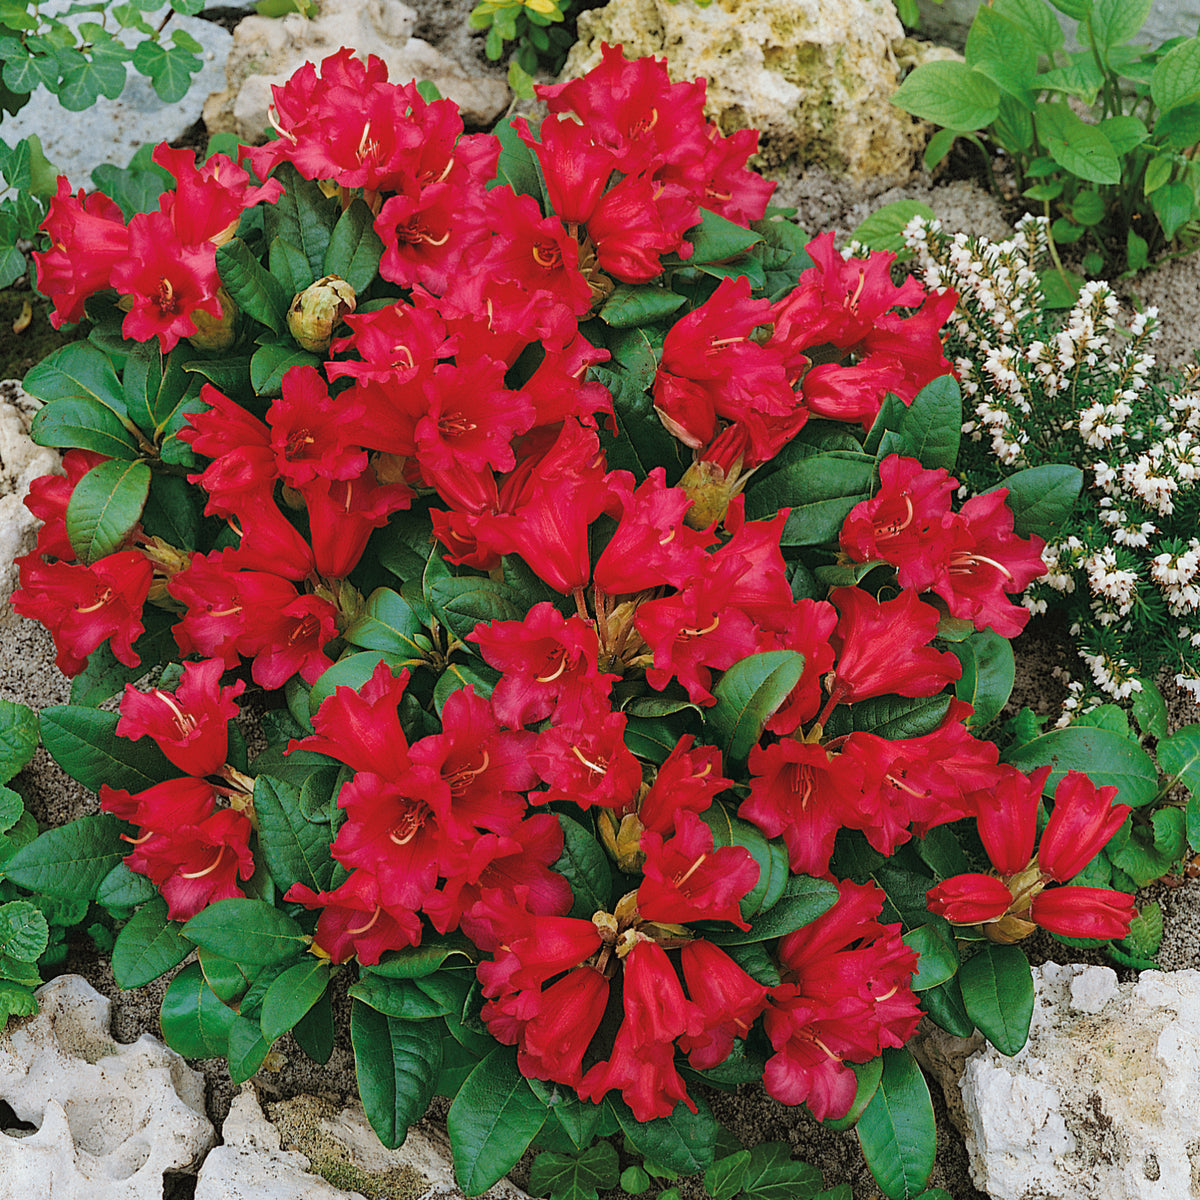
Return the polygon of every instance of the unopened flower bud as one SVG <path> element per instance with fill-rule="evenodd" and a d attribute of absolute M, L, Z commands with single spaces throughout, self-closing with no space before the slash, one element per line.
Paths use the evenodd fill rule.
<path fill-rule="evenodd" d="M 352 286 L 338 275 L 327 275 L 295 295 L 287 314 L 287 322 L 290 333 L 301 348 L 313 353 L 323 354 L 329 349 L 335 328 L 342 319 L 356 310 L 356 295 Z"/>
<path fill-rule="evenodd" d="M 221 317 L 215 317 L 200 308 L 195 310 L 190 314 L 197 331 L 187 337 L 188 342 L 199 350 L 222 351 L 231 347 L 235 339 L 235 326 L 238 310 L 232 298 L 222 285 L 217 291 L 217 297 L 221 306 Z"/>
<path fill-rule="evenodd" d="M 601 809 L 597 823 L 601 841 L 621 871 L 630 875 L 639 872 L 645 860 L 645 854 L 640 848 L 640 839 L 645 827 L 635 813 L 626 814 L 618 820 L 612 810 Z"/>

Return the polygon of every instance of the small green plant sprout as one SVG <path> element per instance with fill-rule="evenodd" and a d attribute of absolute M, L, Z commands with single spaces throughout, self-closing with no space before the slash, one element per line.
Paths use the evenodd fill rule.
<path fill-rule="evenodd" d="M 930 169 L 943 159 L 960 136 L 980 147 L 990 178 L 992 150 L 1001 150 L 1011 165 L 1020 196 L 1051 219 L 1051 244 L 1080 243 L 1085 274 L 1139 270 L 1165 253 L 1188 251 L 1200 240 L 1200 167 L 1192 160 L 1200 134 L 1200 37 L 1174 39 L 1159 46 L 1132 45 L 1150 11 L 1152 0 L 1050 0 L 998 0 L 980 8 L 970 29 L 963 60 L 923 63 L 904 80 L 893 99 L 905 111 L 941 126 L 926 148 L 925 163 Z M 1065 52 L 1063 30 L 1053 9 L 1078 22 L 1079 51 Z"/>
<path fill-rule="evenodd" d="M 258 15 L 269 17 L 282 17 L 296 12 L 310 20 L 316 17 L 318 10 L 315 0 L 257 0 L 255 10 Z"/>
<path fill-rule="evenodd" d="M 532 97 L 532 77 L 541 67 L 552 73 L 560 70 L 573 37 L 561 24 L 573 7 L 573 0 L 481 0 L 469 16 L 470 28 L 487 30 L 485 49 L 488 58 L 494 61 L 501 59 L 507 42 L 515 43 L 509 66 L 509 82 L 515 93 L 525 98 Z"/>
<path fill-rule="evenodd" d="M 42 84 L 70 111 L 82 111 L 92 106 L 101 95 L 114 100 L 124 90 L 128 66 L 149 78 L 159 98 L 168 104 L 182 98 L 201 65 L 202 45 L 185 30 L 169 29 L 169 18 L 176 13 L 193 17 L 204 8 L 204 0 L 170 0 L 170 12 L 157 26 L 151 25 L 144 14 L 161 9 L 161 0 L 128 0 L 124 3 L 77 4 L 59 14 L 44 13 L 36 0 L 9 0 L 0 7 L 0 60 L 4 61 L 0 83 L 0 107 L 14 113 L 26 103 L 33 89 Z M 129 30 L 141 37 L 131 48 L 119 35 Z"/>

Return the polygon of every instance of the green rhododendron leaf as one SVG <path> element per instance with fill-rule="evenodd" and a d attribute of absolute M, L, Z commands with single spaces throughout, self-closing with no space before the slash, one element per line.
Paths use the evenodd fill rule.
<path fill-rule="evenodd" d="M 626 1103 L 611 1093 L 604 1103 L 614 1115 L 626 1137 L 643 1157 L 648 1171 L 651 1163 L 672 1172 L 690 1174 L 706 1170 L 714 1162 L 717 1133 L 720 1127 L 702 1096 L 692 1095 L 698 1111 L 694 1114 L 682 1103 L 678 1103 L 670 1116 L 639 1123 Z"/>
<path fill-rule="evenodd" d="M 726 671 L 714 689 L 716 703 L 706 711 L 706 721 L 727 756 L 736 760 L 744 759 L 758 741 L 767 722 L 786 700 L 799 681 L 804 669 L 804 656 L 798 652 L 784 650 L 754 654 L 736 663 Z"/>
<path fill-rule="evenodd" d="M 952 936 L 948 938 L 936 924 L 921 925 L 903 935 L 903 942 L 920 954 L 917 973 L 913 977 L 911 986 L 916 993 L 943 984 L 956 973 L 959 963 L 958 951 Z"/>
<path fill-rule="evenodd" d="M 297 957 L 306 947 L 308 940 L 299 925 L 287 914 L 260 900 L 244 898 L 218 900 L 190 919 L 183 929 L 183 935 L 200 946 L 240 962 L 255 965 L 265 965 L 284 962 Z"/>
<path fill-rule="evenodd" d="M 848 1063 L 855 1074 L 857 1083 L 855 1096 L 850 1108 L 845 1115 L 839 1118 L 826 1118 L 821 1123 L 826 1127 L 835 1131 L 845 1130 L 853 1127 L 858 1121 L 866 1107 L 875 1095 L 882 1077 L 884 1064 L 881 1056 L 862 1064 Z"/>
<path fill-rule="evenodd" d="M 42 740 L 51 756 L 74 779 L 97 793 L 102 784 L 132 792 L 140 792 L 165 779 L 176 777 L 181 773 L 172 766 L 150 737 L 135 740 L 120 737 L 115 733 L 120 714 L 75 706 L 51 706 L 41 710 L 39 721 Z"/>
<path fill-rule="evenodd" d="M 883 1053 L 883 1072 L 877 1090 L 859 1118 L 856 1130 L 864 1156 L 879 1187 L 890 1200 L 910 1200 L 922 1191 L 933 1166 L 936 1144 L 936 1129 L 929 1092 L 919 1068 L 907 1050 L 886 1049 Z"/>
<path fill-rule="evenodd" d="M 330 852 L 331 830 L 329 825 L 310 821 L 301 802 L 302 785 L 298 788 L 293 782 L 261 773 L 254 784 L 254 805 L 259 823 L 259 839 L 266 864 L 282 893 L 299 882 L 317 893 L 331 888 L 334 865 Z"/>
<path fill-rule="evenodd" d="M 1010 748 L 1001 755 L 1002 760 L 1026 772 L 1048 764 L 1052 769 L 1044 788 L 1045 794 L 1052 795 L 1057 784 L 1070 769 L 1085 772 L 1096 786 L 1118 786 L 1117 802 L 1137 808 L 1154 800 L 1158 789 L 1158 772 L 1148 754 L 1135 742 L 1109 730 L 1075 726 L 1049 731 L 1020 746 Z"/>
<path fill-rule="evenodd" d="M 871 455 L 850 451 L 833 451 L 806 457 L 752 485 L 746 491 L 746 517 L 752 520 L 773 517 L 783 507 L 791 510 L 780 536 L 782 547 L 808 546 L 836 540 L 845 519 L 855 504 L 868 498 L 877 476 L 876 463 Z"/>
<path fill-rule="evenodd" d="M 517 1161 L 532 1142 L 546 1120 L 549 1111 L 517 1069 L 514 1051 L 508 1047 L 499 1047 L 482 1060 L 464 1082 L 447 1115 L 447 1127 L 452 1147 L 456 1180 L 468 1196 L 479 1195 L 500 1179 Z"/>
<path fill-rule="evenodd" d="M 75 486 L 67 506 L 65 517 L 67 532 L 76 555 L 81 562 L 89 565 L 120 549 L 139 520 L 149 492 L 151 473 L 146 463 L 114 460 L 94 466 Z"/>
<path fill-rule="evenodd" d="M 589 829 L 577 820 L 560 813 L 558 817 L 564 838 L 563 851 L 551 869 L 564 876 L 570 883 L 573 897 L 573 902 L 570 915 L 589 920 L 596 911 L 608 911 L 613 897 L 613 875 L 609 857 Z"/>
<path fill-rule="evenodd" d="M 958 1037 L 970 1037 L 976 1025 L 967 1012 L 958 980 L 955 976 L 939 986 L 922 991 L 919 1000 L 922 1008 L 937 1025 Z"/>
<path fill-rule="evenodd" d="M 205 981 L 200 965 L 197 961 L 188 965 L 173 979 L 162 1001 L 160 1024 L 164 1040 L 173 1049 L 185 1057 L 196 1059 L 224 1056 L 228 1053 L 230 1030 L 239 1015 L 219 1000 Z"/>
<path fill-rule="evenodd" d="M 985 944 L 959 968 L 957 976 L 967 1014 L 1000 1052 L 1009 1056 L 1015 1055 L 1026 1044 L 1033 1009 L 1034 990 L 1028 961 L 1020 947 Z"/>
<path fill-rule="evenodd" d="M 501 144 L 496 178 L 488 184 L 489 188 L 508 184 L 516 194 L 531 195 L 545 212 L 544 194 L 535 157 L 518 135 L 513 125 L 513 119 L 503 119 L 492 131 Z M 530 130 L 537 136 L 539 122 L 530 121 Z"/>
<path fill-rule="evenodd" d="M 598 313 L 600 319 L 613 328 L 633 328 L 663 319 L 672 314 L 685 303 L 685 296 L 658 286 L 645 286 L 620 284 L 614 290 Z"/>
<path fill-rule="evenodd" d="M 286 313 L 291 300 L 280 283 L 262 264 L 242 239 L 235 238 L 216 249 L 216 264 L 221 280 L 234 302 L 242 312 L 279 334 L 286 333 Z"/>
<path fill-rule="evenodd" d="M 747 931 L 725 927 L 705 932 L 705 937 L 714 944 L 724 947 L 771 940 L 791 932 L 811 922 L 830 909 L 837 900 L 837 890 L 831 882 L 794 874 L 789 879 L 783 895 L 771 908 L 760 914 L 751 922 L 751 928 Z"/>
<path fill-rule="evenodd" d="M 194 945 L 180 935 L 180 924 L 167 918 L 167 903 L 156 895 L 139 909 L 119 931 L 112 953 L 114 978 L 122 988 L 131 989 L 149 983 L 177 965 L 193 951 Z"/>
<path fill-rule="evenodd" d="M 383 977 L 401 979 L 417 979 L 429 976 L 442 968 L 465 968 L 473 966 L 478 954 L 464 936 L 454 933 L 435 937 L 425 935 L 420 945 L 386 953 L 379 962 L 369 967 L 372 973 Z"/>
<path fill-rule="evenodd" d="M 1015 660 L 1010 641 L 988 629 L 973 635 L 964 641 L 952 644 L 950 648 L 962 665 L 962 675 L 955 685 L 956 696 L 973 706 L 974 712 L 967 722 L 969 728 L 977 732 L 997 717 L 1007 702 L 1015 680 Z"/>
<path fill-rule="evenodd" d="M 330 236 L 323 264 L 323 275 L 336 275 L 345 280 L 354 288 L 356 295 L 361 295 L 375 278 L 384 247 L 373 225 L 374 218 L 369 207 L 360 199 L 355 199 L 339 218 Z"/>
<path fill-rule="evenodd" d="M 231 1082 L 236 1085 L 244 1083 L 260 1069 L 270 1049 L 270 1041 L 264 1037 L 257 1022 L 241 1015 L 237 1015 L 229 1028 L 227 1040 L 227 1054 Z"/>
<path fill-rule="evenodd" d="M 1054 537 L 1070 518 L 1083 485 L 1083 473 L 1079 468 L 1066 464 L 1053 463 L 1030 468 L 1017 472 L 987 491 L 995 491 L 1002 487 L 1008 490 L 1006 501 L 1014 516 L 1014 532 L 1021 537 L 1039 536 L 1048 541 Z"/>
<path fill-rule="evenodd" d="M 128 827 L 110 814 L 94 813 L 46 831 L 11 857 L 4 867 L 6 878 L 30 891 L 71 898 L 94 899 L 103 880 L 128 850 L 128 844 L 121 839 L 121 833 Z"/>
<path fill-rule="evenodd" d="M 699 225 L 688 230 L 684 236 L 693 246 L 692 254 L 688 260 L 688 264 L 712 264 L 734 258 L 744 253 L 761 240 L 761 235 L 731 221 L 708 209 L 701 209 L 702 219 Z"/>

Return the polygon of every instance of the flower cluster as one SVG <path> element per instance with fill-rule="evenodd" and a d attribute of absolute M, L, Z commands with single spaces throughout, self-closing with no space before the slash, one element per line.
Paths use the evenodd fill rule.
<path fill-rule="evenodd" d="M 1124 331 L 1117 328 L 1118 303 L 1107 283 L 1086 283 L 1071 310 L 1057 315 L 1046 308 L 1037 272 L 1046 265 L 1047 240 L 1043 221 L 1027 216 L 1007 243 L 944 233 L 937 223 L 915 218 L 905 235 L 926 285 L 953 287 L 960 295 L 947 345 L 974 409 L 963 426 L 969 437 L 957 471 L 968 491 L 984 491 L 1000 481 L 1003 469 L 1065 462 L 1084 468 L 1086 491 L 1070 523 L 1044 552 L 1049 574 L 1026 590 L 1023 603 L 1035 613 L 1057 605 L 1065 609 L 1089 678 L 1073 687 L 1066 716 L 1108 697 L 1125 699 L 1166 664 L 1179 685 L 1200 697 L 1200 647 L 1193 643 L 1200 606 L 1191 541 L 1200 507 L 1200 401 L 1189 386 L 1171 386 L 1156 369 L 1151 344 L 1157 333 L 1154 309 L 1135 315 Z"/>
<path fill-rule="evenodd" d="M 839 844 L 866 860 L 984 811 L 989 796 L 1017 792 L 1024 832 L 1045 776 L 1022 777 L 967 727 L 972 706 L 950 694 L 964 668 L 938 640 L 950 626 L 1015 634 L 1026 615 L 1008 600 L 1042 572 L 1041 539 L 1017 536 L 1003 488 L 951 510 L 955 479 L 908 456 L 864 453 L 862 431 L 897 409 L 919 425 L 946 364 L 937 333 L 957 296 L 890 282 L 891 255 L 844 260 L 827 235 L 784 253 L 793 281 L 774 302 L 755 294 L 770 187 L 746 168 L 754 135 L 722 136 L 703 116 L 703 84 L 671 84 L 664 64 L 609 50 L 588 77 L 542 90 L 551 112 L 538 128 L 516 121 L 504 152 L 525 166 L 536 196 L 498 182 L 499 139 L 464 135 L 456 109 L 343 50 L 274 90 L 278 139 L 245 155 L 268 184 L 218 204 L 227 233 L 236 205 L 273 202 L 260 263 L 254 213 L 222 262 L 239 305 L 232 364 L 195 345 L 163 359 L 162 379 L 184 374 L 170 459 L 160 424 L 139 431 L 132 469 L 73 449 L 63 479 L 39 484 L 29 505 L 46 522 L 14 603 L 52 627 L 64 671 L 92 673 L 102 643 L 133 673 L 158 639 L 139 640 L 153 610 L 187 663 L 177 685 L 125 691 L 116 735 L 152 738 L 182 775 L 135 794 L 105 787 L 103 807 L 134 826 L 125 864 L 150 878 L 201 945 L 213 903 L 292 932 L 258 960 L 320 982 L 352 962 L 363 983 L 351 996 L 398 1022 L 388 988 L 439 988 L 439 1016 L 470 1052 L 484 1027 L 528 1078 L 551 1081 L 596 1104 L 618 1095 L 641 1122 L 697 1105 L 680 1070 L 713 1071 L 734 1056 L 760 1064 L 770 1094 L 838 1118 L 854 1105 L 857 1065 L 907 1041 L 920 1015 L 912 978 L 918 962 L 883 891 L 840 858 Z M 243 773 L 231 764 L 225 728 L 246 681 L 285 694 L 288 714 L 270 713 L 275 744 Z M 831 435 L 854 484 L 813 504 L 778 456 L 819 457 Z M 117 470 L 134 475 L 100 544 L 80 538 L 81 491 Z M 56 212 L 60 241 L 80 253 L 103 206 L 85 198 Z M 453 944 L 478 977 L 471 1013 L 459 982 L 415 961 Z M 51 287 L 64 320 L 94 288 L 123 285 L 117 268 Z M 180 299 L 177 325 L 132 328 L 167 352 L 203 307 Z M 864 562 L 885 587 L 817 586 L 817 570 L 858 579 Z M 704 248 L 712 230 L 736 230 L 734 266 Z M 291 245 L 308 220 L 330 244 L 320 259 Z M 1087 912 L 1074 926 L 1117 931 L 1118 918 Z M 161 517 L 182 487 L 183 462 L 194 505 Z M 1044 839 L 1040 869 L 1061 882 L 1063 867 Z M 635 330 L 621 323 L 641 304 L 656 313 Z M 256 1037 L 252 994 L 238 1015 Z M 159 211 L 179 215 L 185 185 Z M 146 386 L 127 364 L 121 387 Z M 812 508 L 834 516 L 810 529 Z"/>

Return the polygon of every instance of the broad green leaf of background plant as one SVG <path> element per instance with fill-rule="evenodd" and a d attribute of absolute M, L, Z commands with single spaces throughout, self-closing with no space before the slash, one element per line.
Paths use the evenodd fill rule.
<path fill-rule="evenodd" d="M 1150 84 L 1151 97 L 1158 109 L 1162 112 L 1200 99 L 1200 37 L 1192 37 L 1172 47 L 1155 65 Z"/>
<path fill-rule="evenodd" d="M 1191 188 L 1186 182 L 1176 181 L 1165 184 L 1154 191 L 1150 198 L 1151 205 L 1162 227 L 1164 236 L 1168 241 L 1173 239 L 1179 231 L 1192 217 L 1196 209 L 1195 197 Z"/>
<path fill-rule="evenodd" d="M 500 1179 L 517 1161 L 535 1138 L 545 1121 L 549 1111 L 517 1069 L 514 1051 L 508 1047 L 498 1047 L 478 1064 L 463 1084 L 447 1115 L 447 1127 L 452 1147 L 456 1179 L 468 1196 L 479 1195 Z"/>
<path fill-rule="evenodd" d="M 798 652 L 784 650 L 754 654 L 736 663 L 726 671 L 714 689 L 716 704 L 706 710 L 706 722 L 727 755 L 733 759 L 744 759 L 760 737 L 767 721 L 782 705 L 799 682 L 804 669 L 804 656 Z"/>
<path fill-rule="evenodd" d="M 0 700 L 0 783 L 6 783 L 24 767 L 34 757 L 39 741 L 37 714 L 28 706 L 8 700 Z"/>
<path fill-rule="evenodd" d="M 972 23 L 965 47 L 965 57 L 968 66 L 991 80 L 1003 91 L 1023 101 L 1030 96 L 1037 70 L 1038 50 L 1020 23 L 1007 18 L 990 7 L 980 7 Z"/>
<path fill-rule="evenodd" d="M 908 1050 L 886 1049 L 883 1053 L 884 1065 L 882 1077 L 875 1093 L 859 1119 L 856 1130 L 863 1154 L 879 1187 L 890 1200 L 913 1200 L 923 1190 L 933 1166 L 936 1144 L 936 1130 L 929 1092 L 919 1069 Z"/>
<path fill-rule="evenodd" d="M 1057 784 L 1070 769 L 1086 773 L 1097 786 L 1118 786 L 1117 802 L 1137 808 L 1155 799 L 1158 788 L 1157 770 L 1148 754 L 1135 741 L 1107 729 L 1071 726 L 1052 730 L 1002 754 L 1000 759 L 1026 772 L 1048 764 L 1052 769 L 1043 789 L 1044 794 L 1051 795 Z"/>
<path fill-rule="evenodd" d="M 90 565 L 121 548 L 141 516 L 149 492 L 151 469 L 143 462 L 131 462 L 119 459 L 98 464 L 86 473 L 75 486 L 67 506 L 65 516 L 66 529 L 77 558 L 85 564 Z"/>
<path fill-rule="evenodd" d="M 1084 122 L 1062 100 L 1040 104 L 1035 112 L 1035 123 L 1038 134 L 1047 151 L 1060 166 L 1081 179 L 1100 184 L 1118 184 L 1121 178 L 1120 162 L 1110 142 L 1100 129 Z"/>
<path fill-rule="evenodd" d="M 850 237 L 874 250 L 898 253 L 905 248 L 904 230 L 912 219 L 918 216 L 931 220 L 935 218 L 935 213 L 927 204 L 914 200 L 905 199 L 892 202 L 877 209 L 854 229 Z"/>
<path fill-rule="evenodd" d="M 570 883 L 574 899 L 570 915 L 589 920 L 594 912 L 607 909 L 612 897 L 613 879 L 609 858 L 593 834 L 578 821 L 560 813 L 558 819 L 563 831 L 563 852 L 552 866 L 553 870 L 563 875 Z"/>
<path fill-rule="evenodd" d="M 993 81 L 964 63 L 953 61 L 935 61 L 923 64 L 908 75 L 892 97 L 892 102 L 907 112 L 941 126 L 960 131 L 971 131 L 985 128 L 994 120 L 999 110 L 1000 90 Z"/>
<path fill-rule="evenodd" d="M 995 945 L 987 943 L 959 968 L 957 978 L 968 1015 L 1001 1053 L 1011 1056 L 1019 1052 L 1027 1040 L 1034 1002 L 1034 990 L 1028 961 L 1020 947 Z"/>
<path fill-rule="evenodd" d="M 1103 52 L 1130 40 L 1143 26 L 1152 8 L 1153 0 L 1094 0 L 1088 20 L 1096 44 Z"/>
<path fill-rule="evenodd" d="M 529 1183 L 532 1194 L 549 1197 L 553 1200 L 594 1200 L 599 1191 L 615 1188 L 619 1175 L 619 1161 L 616 1149 L 610 1142 L 600 1141 L 577 1154 L 542 1152 L 534 1160 Z"/>
<path fill-rule="evenodd" d="M 992 8 L 995 13 L 1020 26 L 1034 43 L 1040 53 L 1050 56 L 1060 49 L 1064 42 L 1063 30 L 1043 0 L 994 0 Z"/>

